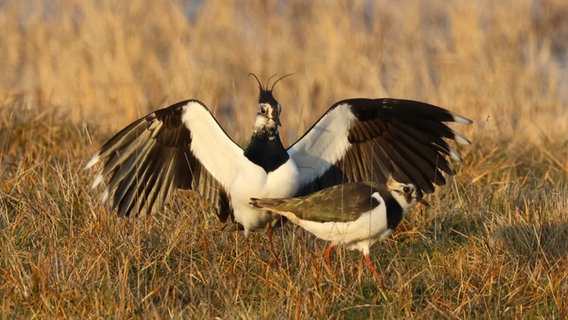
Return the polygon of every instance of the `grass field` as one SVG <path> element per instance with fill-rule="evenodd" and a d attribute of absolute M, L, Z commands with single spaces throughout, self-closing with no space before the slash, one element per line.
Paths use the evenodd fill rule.
<path fill-rule="evenodd" d="M 451 1 L 217 1 L 134 1 L 10 0 L 0 2 L 0 279 L 1 318 L 300 318 L 517 319 L 526 318 L 563 319 L 568 317 L 568 67 L 568 2 L 559 0 Z M 333 102 L 350 97 L 394 97 L 420 100 L 446 107 L 475 121 L 473 125 L 455 127 L 474 142 L 471 147 L 460 147 L 464 160 L 455 179 L 428 197 L 431 208 L 418 207 L 409 212 L 391 239 L 371 248 L 372 259 L 385 280 L 385 287 L 378 287 L 356 251 L 337 250 L 330 274 L 324 267 L 323 252 L 326 244 L 290 224 L 277 233 L 275 245 L 282 255 L 283 269 L 267 265 L 270 255 L 263 233 L 250 237 L 252 251 L 247 256 L 244 236 L 224 232 L 201 198 L 189 192 L 177 192 L 172 203 L 161 213 L 143 219 L 120 219 L 99 201 L 101 191 L 87 188 L 95 173 L 81 169 L 100 146 L 120 128 L 151 111 L 188 98 L 196 98 L 208 105 L 227 132 L 243 146 L 250 135 L 258 92 L 250 71 L 267 80 L 271 74 L 295 74 L 277 84 L 275 95 L 283 105 L 283 139 L 286 145 L 302 134 Z"/>

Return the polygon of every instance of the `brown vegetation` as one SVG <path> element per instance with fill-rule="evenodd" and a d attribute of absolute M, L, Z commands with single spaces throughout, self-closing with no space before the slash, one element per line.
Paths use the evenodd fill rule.
<path fill-rule="evenodd" d="M 321 1 L 208 1 L 197 5 L 188 1 L 36 1 L 4 1 L 0 5 L 0 290 L 2 316 L 17 318 L 139 318 L 418 318 L 568 318 L 568 119 L 567 26 L 568 5 L 563 1 Z M 258 91 L 249 71 L 266 80 L 272 74 L 296 74 L 279 83 L 274 93 L 283 105 L 283 139 L 289 143 L 302 134 L 334 101 L 351 97 L 394 97 L 420 100 L 446 107 L 476 121 L 471 127 L 455 127 L 475 143 L 460 150 L 465 159 L 456 178 L 428 198 L 433 207 L 412 209 L 392 238 L 372 248 L 375 265 L 385 278 L 386 287 L 378 287 L 362 264 L 358 253 L 338 249 L 331 275 L 325 270 L 322 255 L 325 244 L 290 224 L 277 233 L 276 245 L 285 261 L 283 270 L 267 265 L 270 255 L 262 233 L 250 237 L 251 253 L 246 255 L 243 236 L 224 232 L 201 199 L 188 192 L 178 194 L 164 212 L 144 219 L 120 219 L 98 201 L 100 194 L 87 188 L 94 175 L 81 169 L 106 139 L 136 118 L 151 111 L 188 98 L 196 98 L 209 105 L 221 124 L 237 142 L 244 144 L 250 134 Z"/>

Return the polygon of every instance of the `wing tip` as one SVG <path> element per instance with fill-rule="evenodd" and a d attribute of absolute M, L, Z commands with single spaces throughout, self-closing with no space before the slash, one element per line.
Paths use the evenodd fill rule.
<path fill-rule="evenodd" d="M 450 112 L 453 118 L 453 121 L 457 123 L 464 124 L 468 125 L 473 123 L 473 121 L 458 114 L 453 112 Z"/>
<path fill-rule="evenodd" d="M 106 202 L 108 199 L 110 194 L 108 190 L 105 190 L 102 196 L 101 197 L 101 201 L 100 199 L 101 204 L 107 203 Z"/>
<path fill-rule="evenodd" d="M 451 148 L 450 149 L 450 156 L 452 160 L 459 162 L 460 162 L 464 159 L 461 156 L 455 149 Z"/>
<path fill-rule="evenodd" d="M 98 152 L 95 156 L 93 156 L 85 166 L 85 167 L 82 169 L 87 170 L 91 168 L 97 163 L 99 162 L 100 158 L 100 156 Z"/>
<path fill-rule="evenodd" d="M 93 190 L 99 186 L 103 181 L 103 175 L 100 173 L 98 173 L 90 187 L 91 190 Z"/>
<path fill-rule="evenodd" d="M 454 139 L 458 144 L 463 145 L 471 145 L 471 141 L 464 136 L 457 132 L 454 132 Z"/>

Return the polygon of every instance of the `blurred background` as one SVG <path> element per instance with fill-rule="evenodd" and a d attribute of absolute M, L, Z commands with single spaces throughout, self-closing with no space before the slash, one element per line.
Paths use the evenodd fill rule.
<path fill-rule="evenodd" d="M 421 100 L 456 111 L 476 122 L 464 131 L 474 139 L 538 144 L 549 141 L 566 141 L 568 134 L 568 2 L 560 0 L 453 1 L 445 0 L 421 1 L 315 1 L 283 0 L 255 1 L 226 0 L 197 1 L 175 0 L 140 1 L 0 0 L 0 106 L 19 105 L 22 112 L 35 112 L 49 108 L 57 109 L 77 123 L 88 123 L 100 128 L 108 135 L 140 116 L 182 100 L 196 98 L 209 106 L 224 128 L 240 143 L 245 143 L 250 133 L 258 93 L 257 84 L 248 74 L 253 71 L 264 82 L 272 75 L 295 74 L 277 84 L 274 94 L 283 105 L 283 138 L 287 144 L 299 136 L 333 103 L 344 98 L 361 97 L 392 97 Z"/>

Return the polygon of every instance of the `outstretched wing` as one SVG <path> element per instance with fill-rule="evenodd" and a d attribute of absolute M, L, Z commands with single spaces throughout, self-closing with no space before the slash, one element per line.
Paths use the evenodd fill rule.
<path fill-rule="evenodd" d="M 305 195 L 329 186 L 347 182 L 366 181 L 385 183 L 390 176 L 397 181 L 414 183 L 421 192 L 432 193 L 435 185 L 446 184 L 442 172 L 451 175 L 456 174 L 448 159 L 461 160 L 459 153 L 448 144 L 445 139 L 454 140 L 461 144 L 471 144 L 467 139 L 447 126 L 444 122 L 456 122 L 470 125 L 472 121 L 442 108 L 416 101 L 392 99 L 348 99 L 336 103 L 295 143 L 287 151 L 299 168 L 301 180 L 297 195 Z"/>
<path fill-rule="evenodd" d="M 99 152 L 87 163 L 86 170 L 100 161 L 104 165 L 93 183 L 92 188 L 97 187 L 104 180 L 108 181 L 103 198 L 103 202 L 112 196 L 113 202 L 113 209 L 118 208 L 119 215 L 126 216 L 133 214 L 148 214 L 160 210 L 168 200 L 173 191 L 178 188 L 185 189 L 193 189 L 208 199 L 216 209 L 219 220 L 224 221 L 233 214 L 227 189 L 236 174 L 238 161 L 243 155 L 243 150 L 229 138 L 216 121 L 205 105 L 195 100 L 188 100 L 154 112 L 130 124 L 105 143 Z"/>

